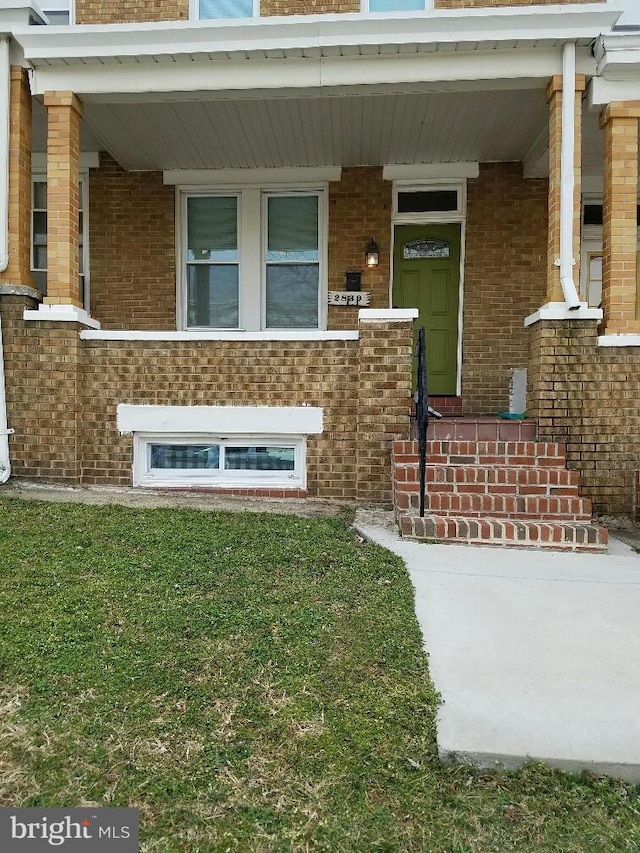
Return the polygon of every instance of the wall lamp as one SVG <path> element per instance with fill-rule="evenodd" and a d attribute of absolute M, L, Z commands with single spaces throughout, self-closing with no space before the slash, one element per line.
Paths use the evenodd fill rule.
<path fill-rule="evenodd" d="M 366 247 L 365 254 L 365 262 L 367 268 L 372 268 L 378 266 L 379 262 L 379 248 L 372 235 L 372 237 Z"/>

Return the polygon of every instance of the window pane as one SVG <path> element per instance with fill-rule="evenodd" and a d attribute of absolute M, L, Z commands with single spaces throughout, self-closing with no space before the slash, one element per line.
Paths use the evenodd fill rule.
<path fill-rule="evenodd" d="M 47 213 L 43 211 L 39 211 L 33 213 L 33 240 L 35 246 L 46 246 L 47 236 Z"/>
<path fill-rule="evenodd" d="M 47 249 L 46 245 L 42 246 L 35 245 L 33 251 L 33 257 L 34 269 L 41 270 L 47 270 Z"/>
<path fill-rule="evenodd" d="M 199 326 L 219 328 L 237 328 L 239 319 L 238 304 L 238 265 L 221 265 L 200 264 L 196 265 L 188 265 L 188 326 Z"/>
<path fill-rule="evenodd" d="M 34 208 L 39 209 L 46 210 L 47 206 L 47 183 L 42 181 L 38 181 L 34 183 Z"/>
<path fill-rule="evenodd" d="M 150 468 L 155 469 L 219 469 L 219 445 L 186 445 L 164 444 L 150 444 Z"/>
<path fill-rule="evenodd" d="M 457 210 L 458 204 L 458 192 L 455 190 L 442 190 L 438 191 L 398 192 L 398 213 L 408 213 L 452 211 Z"/>
<path fill-rule="evenodd" d="M 423 0 L 369 0 L 369 11 L 373 12 L 394 11 L 414 11 L 423 10 L 425 5 Z"/>
<path fill-rule="evenodd" d="M 603 225 L 603 204 L 585 204 L 583 212 L 583 225 Z"/>
<path fill-rule="evenodd" d="M 403 250 L 403 259 L 450 258 L 450 245 L 447 241 L 435 239 L 422 238 L 405 243 Z"/>
<path fill-rule="evenodd" d="M 268 234 L 267 261 L 315 261 L 319 260 L 318 243 L 318 196 L 273 196 L 268 198 Z"/>
<path fill-rule="evenodd" d="M 187 227 L 188 237 L 187 260 L 238 261 L 237 244 L 237 197 L 192 197 L 187 199 Z"/>
<path fill-rule="evenodd" d="M 275 265 L 271 264 L 267 266 L 266 285 L 266 327 L 271 328 L 318 328 L 318 293 L 319 271 L 317 264 L 289 264 Z"/>
<path fill-rule="evenodd" d="M 199 16 L 202 19 L 219 18 L 228 18 L 251 17 L 253 14 L 253 0 L 200 0 L 199 7 Z"/>
<path fill-rule="evenodd" d="M 255 447 L 225 447 L 225 470 L 233 470 L 276 471 L 293 471 L 295 466 L 295 451 L 294 447 L 259 446 Z"/>

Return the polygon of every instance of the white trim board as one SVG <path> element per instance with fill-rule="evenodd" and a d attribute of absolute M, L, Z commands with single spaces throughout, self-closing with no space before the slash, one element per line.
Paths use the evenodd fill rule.
<path fill-rule="evenodd" d="M 163 175 L 163 181 L 165 185 L 172 185 L 190 187 L 255 185 L 260 186 L 275 184 L 283 185 L 292 184 L 325 183 L 341 181 L 341 167 L 304 167 L 296 168 L 289 168 L 228 169 L 174 170 L 164 170 Z"/>
<path fill-rule="evenodd" d="M 597 342 L 599 347 L 640 347 L 640 334 L 610 334 L 598 336 Z"/>
<path fill-rule="evenodd" d="M 264 331 L 224 330 L 218 331 L 206 330 L 172 331 L 122 330 L 105 330 L 95 331 L 83 330 L 79 336 L 84 340 L 113 341 L 164 341 L 168 342 L 193 341 L 241 341 L 245 342 L 292 341 L 330 341 L 359 340 L 358 330 L 284 330 Z M 29 319 L 43 319 L 39 317 Z"/>
<path fill-rule="evenodd" d="M 100 156 L 99 152 L 80 152 L 80 170 L 85 171 L 92 168 L 99 168 L 100 164 Z M 34 152 L 32 155 L 32 173 L 41 173 L 46 176 L 47 166 L 47 154 L 43 152 Z"/>
<path fill-rule="evenodd" d="M 323 409 L 319 407 L 303 406 L 299 407 L 237 406 L 166 406 L 121 404 L 117 405 L 117 427 L 120 433 L 145 432 L 154 433 L 208 433 L 222 435 L 246 435 L 250 433 L 289 435 L 319 434 L 323 432 Z"/>
<path fill-rule="evenodd" d="M 570 310 L 565 302 L 551 302 L 543 306 L 535 312 L 525 318 L 523 326 L 528 327 L 541 320 L 602 320 L 603 316 L 602 309 L 594 308 L 590 308 L 586 302 L 581 303 L 580 307 L 574 310 Z"/>
<path fill-rule="evenodd" d="M 468 178 L 477 178 L 479 174 L 479 162 L 465 162 L 461 161 L 448 163 L 404 164 L 387 164 L 383 166 L 383 179 L 393 181 L 406 181 L 410 182 L 417 181 L 451 180 L 455 181 Z"/>

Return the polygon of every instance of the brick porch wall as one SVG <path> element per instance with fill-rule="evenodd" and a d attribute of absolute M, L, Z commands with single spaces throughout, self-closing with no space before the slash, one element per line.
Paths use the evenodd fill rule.
<path fill-rule="evenodd" d="M 0 301 L 3 322 L 8 419 L 14 430 L 10 440 L 13 475 L 74 484 L 131 485 L 132 436 L 120 436 L 116 428 L 117 403 L 165 405 L 316 406 L 324 408 L 323 434 L 307 438 L 308 496 L 371 503 L 388 503 L 391 499 L 391 443 L 409 436 L 412 322 L 360 322 L 360 340 L 251 342 L 233 341 L 81 341 L 78 324 L 23 321 L 23 310 L 36 304 L 24 297 L 3 296 Z M 247 424 L 247 432 L 260 432 L 261 424 Z"/>
<path fill-rule="evenodd" d="M 1 296 L 0 303 L 2 318 L 8 423 L 15 432 L 10 438 L 10 451 L 13 476 L 33 478 L 46 478 L 70 484 L 77 483 L 80 472 L 80 413 L 83 405 L 79 381 L 83 350 L 79 338 L 80 325 L 72 323 L 25 322 L 22 318 L 24 308 L 37 308 L 37 302 L 17 296 Z"/>
<path fill-rule="evenodd" d="M 583 494 L 592 499 L 595 514 L 628 515 L 633 514 L 636 473 L 640 466 L 640 349 L 597 347 L 597 321 L 589 321 L 539 321 L 530 329 L 531 353 L 529 372 L 529 397 L 531 414 L 538 419 L 538 436 L 540 440 L 567 442 L 567 467 L 580 471 Z"/>
<path fill-rule="evenodd" d="M 481 164 L 479 179 L 468 180 L 468 192 L 465 255 L 463 357 L 462 385 L 464 413 L 496 413 L 507 409 L 510 369 L 527 367 L 528 354 L 523 319 L 545 302 L 547 241 L 547 180 L 524 180 L 520 163 Z"/>

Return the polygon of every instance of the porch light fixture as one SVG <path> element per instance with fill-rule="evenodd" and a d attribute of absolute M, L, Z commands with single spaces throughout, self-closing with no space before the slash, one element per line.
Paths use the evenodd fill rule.
<path fill-rule="evenodd" d="M 372 238 L 366 247 L 365 254 L 365 262 L 367 268 L 372 268 L 378 266 L 379 262 L 379 248 L 372 235 Z"/>

